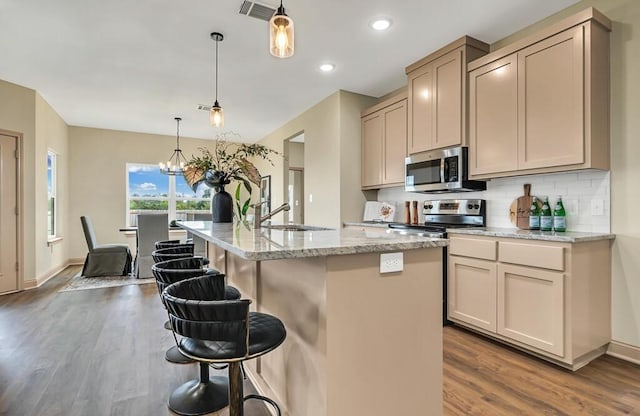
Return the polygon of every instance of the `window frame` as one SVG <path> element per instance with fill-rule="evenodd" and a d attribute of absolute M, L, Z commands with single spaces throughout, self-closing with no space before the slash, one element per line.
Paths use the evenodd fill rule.
<path fill-rule="evenodd" d="M 59 239 L 58 230 L 58 203 L 57 198 L 58 166 L 58 155 L 54 150 L 49 148 L 47 151 L 47 157 L 46 161 L 47 167 L 47 241 L 50 242 Z M 51 170 L 51 175 L 49 175 L 49 170 Z"/>
<path fill-rule="evenodd" d="M 125 204 L 126 226 L 135 226 L 132 220 L 131 207 L 131 201 L 139 200 L 158 201 L 167 201 L 167 212 L 169 220 L 177 219 L 177 202 L 185 199 L 177 196 L 177 191 L 176 180 L 179 180 L 180 176 L 178 175 L 167 175 L 168 179 L 168 191 L 166 197 L 131 197 L 129 178 L 130 167 L 138 167 L 159 169 L 157 164 L 149 163 L 127 162 L 125 168 L 125 177 L 126 193 Z M 210 202 L 210 197 L 204 198 L 189 198 L 193 201 L 201 201 Z"/>

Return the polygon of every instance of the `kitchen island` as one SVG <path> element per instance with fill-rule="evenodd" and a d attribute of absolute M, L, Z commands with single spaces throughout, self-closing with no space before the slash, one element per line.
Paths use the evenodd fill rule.
<path fill-rule="evenodd" d="M 283 321 L 287 329 L 287 339 L 282 346 L 257 360 L 250 361 L 246 367 L 253 383 L 260 392 L 275 399 L 289 416 L 335 416 L 409 414 L 442 415 L 442 248 L 448 244 L 447 240 L 389 233 L 384 230 L 314 229 L 307 231 L 292 231 L 264 228 L 256 230 L 242 224 L 218 224 L 204 221 L 180 222 L 181 227 L 207 242 L 207 252 L 213 266 L 224 271 L 230 283 L 241 290 L 243 297 L 253 299 L 252 310 L 273 314 Z M 402 271 L 380 274 L 380 255 L 385 252 L 403 252 Z"/>

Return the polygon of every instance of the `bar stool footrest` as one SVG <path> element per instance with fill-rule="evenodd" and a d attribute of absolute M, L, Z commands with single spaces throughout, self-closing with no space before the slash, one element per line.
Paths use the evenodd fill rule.
<path fill-rule="evenodd" d="M 268 397 L 254 394 L 244 396 L 244 401 L 251 399 L 261 400 L 269 404 L 275 409 L 277 416 L 281 416 L 281 411 L 277 403 Z"/>

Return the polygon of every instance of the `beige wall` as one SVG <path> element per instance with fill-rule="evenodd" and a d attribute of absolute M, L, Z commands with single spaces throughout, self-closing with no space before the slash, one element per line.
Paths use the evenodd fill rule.
<path fill-rule="evenodd" d="M 66 265 L 68 258 L 68 245 L 69 237 L 67 232 L 69 191 L 68 184 L 68 126 L 45 100 L 36 92 L 35 107 L 35 131 L 36 139 L 34 168 L 36 173 L 34 202 L 35 210 L 35 275 L 37 280 L 41 281 Z M 50 149 L 57 154 L 57 185 L 56 194 L 57 224 L 56 235 L 64 238 L 60 241 L 47 245 L 47 153 Z"/>
<path fill-rule="evenodd" d="M 305 223 L 315 225 L 339 228 L 344 220 L 354 217 L 356 209 L 361 219 L 363 203 L 358 204 L 364 198 L 360 189 L 360 111 L 375 102 L 374 98 L 359 95 L 344 91 L 339 91 L 331 95 L 275 131 L 263 138 L 260 143 L 282 152 L 284 141 L 302 132 L 305 136 L 305 153 L 304 158 L 305 180 L 304 188 L 305 194 Z M 289 160 L 276 160 L 275 167 L 261 162 L 258 166 L 262 175 L 272 175 L 272 206 L 279 206 L 284 200 L 283 174 L 288 170 Z"/>
<path fill-rule="evenodd" d="M 69 258 L 83 258 L 86 254 L 87 248 L 80 222 L 80 216 L 87 215 L 91 217 L 96 235 L 99 244 L 112 243 L 132 243 L 131 239 L 127 239 L 118 229 L 126 224 L 126 163 L 147 163 L 156 164 L 167 159 L 175 147 L 175 136 L 166 136 L 100 129 L 77 127 L 69 127 L 69 186 L 72 191 L 69 200 L 69 218 L 68 233 L 70 237 Z M 198 153 L 197 147 L 212 147 L 212 141 L 180 137 L 180 146 L 186 158 Z"/>
<path fill-rule="evenodd" d="M 289 151 L 288 160 L 290 168 L 304 168 L 304 143 L 290 142 L 289 145 Z"/>
<path fill-rule="evenodd" d="M 23 231 L 22 252 L 22 257 L 19 261 L 23 269 L 18 272 L 24 282 L 35 279 L 36 274 L 35 259 L 35 224 L 34 220 L 36 215 L 34 199 L 36 173 L 34 164 L 35 156 L 35 98 L 36 94 L 33 90 L 0 80 L 0 129 L 23 134 L 21 159 L 23 176 L 21 204 L 23 216 L 20 220 Z"/>
<path fill-rule="evenodd" d="M 590 6 L 595 7 L 613 21 L 613 30 L 610 37 L 611 53 L 611 231 L 617 235 L 613 247 L 612 273 L 613 277 L 612 310 L 612 340 L 640 347 L 640 255 L 640 216 L 637 211 L 640 206 L 640 195 L 637 182 L 640 177 L 640 163 L 637 158 L 640 153 L 640 141 L 636 139 L 640 128 L 640 119 L 637 115 L 640 104 L 640 0 L 584 0 L 538 23 L 492 45 L 492 49 L 499 48 L 538 29 Z"/>

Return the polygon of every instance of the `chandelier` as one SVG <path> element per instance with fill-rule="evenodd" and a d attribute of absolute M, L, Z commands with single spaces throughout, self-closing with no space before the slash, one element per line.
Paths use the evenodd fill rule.
<path fill-rule="evenodd" d="M 172 154 L 166 163 L 160 162 L 159 164 L 160 172 L 164 174 L 171 175 L 183 175 L 185 165 L 187 164 L 187 160 L 183 155 L 179 143 L 179 124 L 182 119 L 179 117 L 175 117 L 177 125 L 176 142 L 176 147 Z"/>

